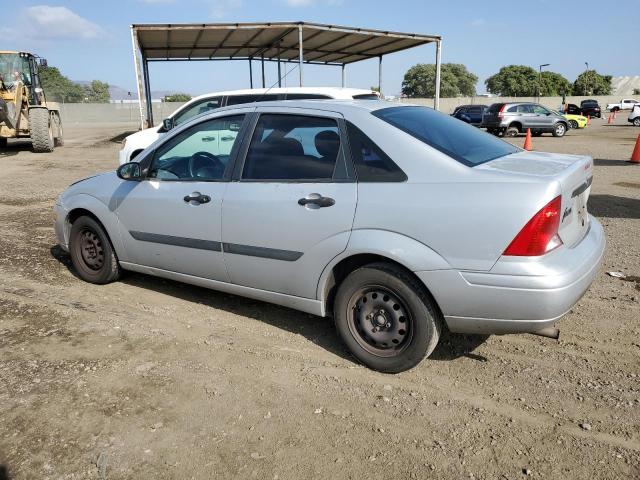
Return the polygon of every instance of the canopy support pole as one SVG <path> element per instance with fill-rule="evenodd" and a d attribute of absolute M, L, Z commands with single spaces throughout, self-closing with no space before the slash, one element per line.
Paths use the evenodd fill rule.
<path fill-rule="evenodd" d="M 252 58 L 250 57 L 248 61 L 249 61 L 249 66 L 250 84 L 250 88 L 253 89 L 253 82 L 252 63 Z"/>
<path fill-rule="evenodd" d="M 341 69 L 341 84 L 342 88 L 345 88 L 346 86 L 346 75 L 345 64 L 342 64 Z"/>
<path fill-rule="evenodd" d="M 131 27 L 131 31 L 133 54 L 134 66 L 136 78 L 136 84 L 138 97 L 140 118 L 140 130 L 144 129 L 144 110 L 142 104 L 142 92 L 143 88 L 142 83 L 143 81 L 140 72 L 141 69 L 138 55 L 139 47 L 136 34 L 132 25 Z"/>
<path fill-rule="evenodd" d="M 277 59 L 278 79 L 278 87 L 282 87 L 281 65 L 280 52 L 280 46 L 281 48 L 280 42 L 278 42 L 277 49 Z"/>
<path fill-rule="evenodd" d="M 441 49 L 442 39 L 436 41 L 436 73 L 435 84 L 434 107 L 435 110 L 439 110 L 440 102 L 440 96 L 441 74 Z"/>
<path fill-rule="evenodd" d="M 382 95 L 382 55 L 380 55 L 379 58 L 379 70 L 378 74 L 379 78 L 378 83 L 378 90 L 381 95 Z"/>
<path fill-rule="evenodd" d="M 144 86 L 145 93 L 147 112 L 147 127 L 150 128 L 154 126 L 153 114 L 152 105 L 152 97 L 151 93 L 149 76 L 148 63 L 147 59 L 143 57 L 143 64 Z"/>
<path fill-rule="evenodd" d="M 265 88 L 265 75 L 264 58 L 264 54 L 262 54 L 261 57 L 261 61 L 262 79 L 262 88 Z"/>
<path fill-rule="evenodd" d="M 303 85 L 303 62 L 304 58 L 303 43 L 303 29 L 301 24 L 298 28 L 299 32 L 299 86 L 302 87 Z"/>

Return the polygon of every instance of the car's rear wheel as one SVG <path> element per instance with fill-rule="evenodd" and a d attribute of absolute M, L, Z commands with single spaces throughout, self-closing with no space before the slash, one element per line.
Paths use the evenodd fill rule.
<path fill-rule="evenodd" d="M 107 233 L 97 221 L 88 216 L 81 216 L 72 223 L 69 242 L 69 249 L 73 265 L 79 277 L 88 282 L 98 284 L 105 284 L 116 280 L 120 275 L 120 268 L 117 257 Z"/>
<path fill-rule="evenodd" d="M 578 129 L 579 127 L 578 122 L 575 120 L 570 120 L 569 123 L 569 127 L 572 129 Z"/>
<path fill-rule="evenodd" d="M 635 118 L 634 117 L 633 124 L 635 126 L 640 127 L 640 116 L 639 116 Z"/>
<path fill-rule="evenodd" d="M 441 315 L 425 288 L 414 278 L 400 267 L 385 263 L 373 263 L 360 268 L 349 274 L 339 287 L 334 304 L 334 314 L 337 331 L 352 354 L 361 362 L 372 369 L 389 373 L 402 372 L 415 366 L 424 358 L 432 353 L 438 342 L 442 326 Z"/>
<path fill-rule="evenodd" d="M 505 132 L 505 136 L 508 137 L 516 137 L 520 132 L 520 130 L 516 127 L 509 127 Z"/>
<path fill-rule="evenodd" d="M 563 123 L 558 123 L 554 126 L 553 135 L 555 137 L 563 137 L 565 134 L 567 129 L 565 124 Z"/>

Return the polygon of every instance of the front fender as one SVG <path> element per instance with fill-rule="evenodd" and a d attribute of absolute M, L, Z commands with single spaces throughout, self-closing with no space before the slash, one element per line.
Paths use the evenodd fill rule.
<path fill-rule="evenodd" d="M 119 259 L 125 259 L 125 250 L 119 234 L 119 229 L 117 216 L 105 204 L 95 197 L 85 193 L 79 193 L 64 199 L 63 206 L 67 213 L 64 225 L 64 236 L 67 243 L 68 244 L 71 225 L 69 219 L 70 215 L 74 210 L 81 209 L 87 210 L 95 216 L 104 227 L 109 237 Z"/>
<path fill-rule="evenodd" d="M 317 298 L 324 302 L 328 293 L 328 288 L 331 284 L 333 268 L 344 259 L 360 254 L 372 254 L 385 257 L 398 263 L 413 272 L 427 270 L 446 270 L 451 268 L 448 262 L 434 250 L 422 243 L 410 237 L 391 231 L 372 229 L 359 229 L 352 232 L 346 249 L 332 260 L 324 269 L 318 283 Z"/>

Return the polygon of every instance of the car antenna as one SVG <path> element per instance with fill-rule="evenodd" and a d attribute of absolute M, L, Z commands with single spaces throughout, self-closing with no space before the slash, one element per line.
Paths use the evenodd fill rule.
<path fill-rule="evenodd" d="M 283 76 L 277 81 L 273 84 L 264 92 L 256 99 L 251 103 L 256 103 L 261 101 L 269 92 L 271 90 L 275 87 L 275 85 L 282 81 L 282 79 L 286 78 L 289 74 L 295 71 L 295 70 L 300 67 L 296 64 L 292 69 L 285 73 L 285 75 Z"/>

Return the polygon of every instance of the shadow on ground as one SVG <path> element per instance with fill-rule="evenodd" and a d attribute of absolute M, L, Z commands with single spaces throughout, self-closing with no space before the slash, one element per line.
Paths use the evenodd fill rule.
<path fill-rule="evenodd" d="M 134 133 L 137 133 L 137 131 L 126 131 L 124 132 L 119 134 L 113 137 L 109 138 L 108 142 L 116 143 L 120 144 L 124 138 L 125 138 Z"/>
<path fill-rule="evenodd" d="M 621 160 L 601 159 L 594 159 L 594 166 L 625 166 L 637 168 L 637 164 L 635 164 L 627 160 Z"/>
<path fill-rule="evenodd" d="M 4 465 L 0 465 L 0 480 L 10 480 L 9 472 L 7 467 Z"/>
<path fill-rule="evenodd" d="M 271 304 L 175 281 L 133 272 L 126 272 L 120 282 L 136 287 L 147 289 L 184 300 L 264 322 L 286 331 L 303 336 L 317 345 L 349 361 L 355 361 L 338 338 L 332 318 L 324 318 Z M 460 357 L 465 357 L 482 361 L 487 358 L 470 353 L 487 340 L 488 336 L 455 334 L 444 331 L 438 345 L 430 358 L 436 360 L 454 360 Z M 50 247 L 50 254 L 69 270 L 78 279 L 68 254 L 57 245 Z"/>
<path fill-rule="evenodd" d="M 32 152 L 32 146 L 31 141 L 17 140 L 15 141 L 11 141 L 4 147 L 0 147 L 0 157 L 15 156 L 21 152 L 26 151 Z"/>
<path fill-rule="evenodd" d="M 595 216 L 602 218 L 625 218 L 636 219 L 640 218 L 640 199 L 630 198 L 604 194 L 593 194 L 589 196 L 588 205 L 588 212 Z"/>

